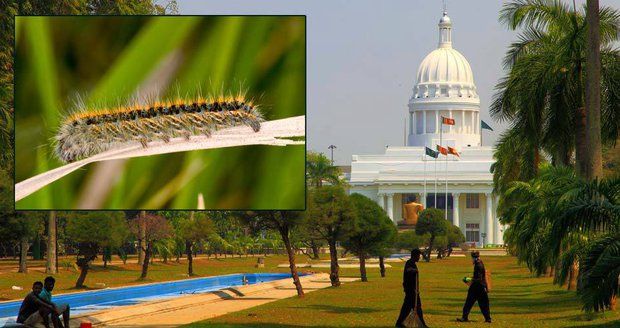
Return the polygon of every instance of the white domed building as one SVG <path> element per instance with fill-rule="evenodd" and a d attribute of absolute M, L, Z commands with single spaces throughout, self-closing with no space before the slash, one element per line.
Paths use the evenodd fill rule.
<path fill-rule="evenodd" d="M 445 11 L 439 23 L 439 46 L 425 57 L 418 70 L 416 84 L 408 104 L 408 134 L 406 147 L 387 147 L 384 154 L 372 155 L 353 155 L 349 180 L 351 193 L 360 193 L 376 200 L 386 211 L 395 224 L 404 219 L 403 205 L 413 201 L 423 204 L 426 208 L 435 207 L 447 210 L 447 219 L 461 228 L 469 243 L 484 244 L 503 244 L 503 227 L 497 219 L 496 211 L 498 198 L 492 194 L 493 182 L 490 168 L 493 163 L 493 148 L 481 146 L 480 100 L 475 86 L 473 72 L 466 58 L 452 47 L 452 22 Z M 460 156 L 440 154 L 437 160 L 425 154 L 425 146 L 436 151 L 439 144 L 446 148 L 451 147 L 457 150 Z M 453 119 L 454 125 L 442 124 L 442 117 Z"/>

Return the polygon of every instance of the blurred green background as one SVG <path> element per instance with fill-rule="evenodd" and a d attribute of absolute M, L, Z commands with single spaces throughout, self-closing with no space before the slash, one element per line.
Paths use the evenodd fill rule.
<path fill-rule="evenodd" d="M 305 115 L 305 16 L 239 16 L 163 17 L 140 16 L 126 17 L 74 17 L 16 17 L 15 94 L 15 177 L 17 182 L 62 165 L 55 157 L 51 140 L 63 116 L 70 112 L 78 96 L 87 103 L 113 105 L 141 90 L 174 97 L 178 90 L 191 96 L 197 94 L 200 88 L 206 94 L 235 93 L 241 89 L 260 106 L 267 120 Z M 49 185 L 16 203 L 16 209 L 69 209 L 82 208 L 131 209 L 196 209 L 198 193 L 204 194 L 206 209 L 305 209 L 305 145 L 284 147 L 254 146 L 178 153 L 91 164 Z"/>

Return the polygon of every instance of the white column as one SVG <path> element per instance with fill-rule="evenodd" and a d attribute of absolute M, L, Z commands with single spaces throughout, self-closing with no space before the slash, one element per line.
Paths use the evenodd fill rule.
<path fill-rule="evenodd" d="M 427 133 L 426 129 L 427 123 L 427 115 L 426 115 L 427 113 L 425 109 L 423 112 L 423 132 L 421 133 L 425 134 Z"/>
<path fill-rule="evenodd" d="M 424 209 L 426 209 L 427 208 L 426 195 L 424 192 L 421 192 L 420 194 L 421 199 L 420 199 L 422 206 L 423 204 Z"/>
<path fill-rule="evenodd" d="M 439 118 L 439 110 L 435 110 L 435 133 L 438 134 L 440 133 L 439 127 L 440 129 Z"/>
<path fill-rule="evenodd" d="M 468 133 L 473 134 L 475 133 L 474 126 L 475 128 L 475 112 L 473 111 L 471 111 L 471 125 L 469 129 Z"/>
<path fill-rule="evenodd" d="M 497 214 L 497 209 L 499 201 L 499 196 L 495 195 L 493 200 L 494 200 L 493 212 L 494 220 L 494 225 L 495 229 L 494 233 L 495 239 L 495 244 L 503 244 L 503 230 L 499 221 L 499 218 Z"/>
<path fill-rule="evenodd" d="M 393 207 L 393 193 L 388 193 L 387 196 L 387 212 L 388 216 L 391 220 L 395 222 L 393 212 L 394 214 Z"/>
<path fill-rule="evenodd" d="M 449 127 L 448 133 L 452 133 L 453 131 L 453 126 L 451 125 L 447 126 Z M 452 111 L 453 110 L 449 110 L 449 116 L 450 118 L 454 118 Z"/>
<path fill-rule="evenodd" d="M 459 133 L 465 133 L 465 111 L 461 111 L 461 121 Z"/>
<path fill-rule="evenodd" d="M 460 228 L 459 206 L 459 198 L 460 194 L 458 193 L 452 193 L 453 199 L 453 225 L 454 225 Z"/>
<path fill-rule="evenodd" d="M 485 193 L 486 199 L 486 218 L 485 229 L 486 237 L 485 239 L 487 244 L 492 244 L 494 243 L 493 232 L 493 206 L 492 197 L 493 197 L 491 193 Z"/>
<path fill-rule="evenodd" d="M 377 196 L 377 202 L 380 207 L 385 211 L 386 210 L 385 203 L 385 197 L 384 199 L 385 194 L 383 193 L 378 193 Z"/>

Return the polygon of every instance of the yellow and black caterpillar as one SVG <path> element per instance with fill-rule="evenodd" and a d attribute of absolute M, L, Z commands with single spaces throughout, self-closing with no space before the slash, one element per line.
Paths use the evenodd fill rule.
<path fill-rule="evenodd" d="M 67 117 L 61 125 L 55 138 L 55 152 L 59 158 L 65 162 L 73 162 L 133 142 L 138 142 L 145 148 L 150 141 L 161 140 L 168 143 L 171 138 L 182 137 L 188 139 L 192 136 L 201 135 L 210 136 L 214 131 L 224 128 L 243 125 L 250 126 L 255 132 L 259 131 L 263 119 L 258 107 L 240 97 L 199 98 L 188 101 L 183 99 L 164 102 L 159 101 L 146 105 L 135 105 L 128 107 L 122 107 L 84 111 L 77 112 Z"/>

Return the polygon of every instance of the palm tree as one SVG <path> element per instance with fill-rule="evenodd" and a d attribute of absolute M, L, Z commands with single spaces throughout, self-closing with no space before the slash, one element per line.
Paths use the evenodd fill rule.
<path fill-rule="evenodd" d="M 586 142 L 588 145 L 586 156 L 587 156 L 586 178 L 590 180 L 602 177 L 602 154 L 601 131 L 601 124 L 600 120 L 601 116 L 600 106 L 601 98 L 600 76 L 601 72 L 600 35 L 600 12 L 598 0 L 587 0 L 587 6 L 586 21 L 587 25 L 586 60 L 586 79 L 585 83 L 586 91 L 585 95 L 586 105 L 586 121 L 587 125 L 586 138 Z"/>
<path fill-rule="evenodd" d="M 612 307 L 618 290 L 618 277 L 620 270 L 616 255 L 619 251 L 616 242 L 610 239 L 618 236 L 620 229 L 620 177 L 588 182 L 576 176 L 570 168 L 544 165 L 538 176 L 527 182 L 513 181 L 501 197 L 499 209 L 503 222 L 511 225 L 505 236 L 511 246 L 511 251 L 534 272 L 540 276 L 549 266 L 557 266 L 554 282 L 561 284 L 568 282 L 569 289 L 577 289 L 584 303 L 584 309 L 597 311 L 607 306 Z"/>
<path fill-rule="evenodd" d="M 504 66 L 509 72 L 496 87 L 497 92 L 490 110 L 493 117 L 501 121 L 513 121 L 514 136 L 528 143 L 528 147 L 519 150 L 531 149 L 534 153 L 533 170 L 537 169 L 536 163 L 540 157 L 539 152 L 544 150 L 552 156 L 554 164 L 569 165 L 574 148 L 578 175 L 587 174 L 585 88 L 584 83 L 586 62 L 587 24 L 583 10 L 572 8 L 558 0 L 515 0 L 504 5 L 499 19 L 512 29 L 523 28 L 518 40 L 511 45 L 504 60 Z M 620 124 L 620 98 L 617 93 L 620 88 L 617 69 L 620 65 L 620 52 L 610 47 L 618 38 L 618 28 L 620 24 L 620 12 L 609 8 L 600 8 L 600 50 L 603 67 L 601 71 L 602 103 L 601 120 L 608 123 L 603 125 L 603 142 L 615 142 Z M 532 156 L 526 153 L 522 156 Z"/>
<path fill-rule="evenodd" d="M 339 183 L 339 171 L 337 167 L 333 166 L 330 160 L 324 155 L 320 153 L 310 152 L 307 153 L 307 180 L 309 185 L 316 187 L 322 187 L 323 181 L 327 181 L 333 184 Z"/>

